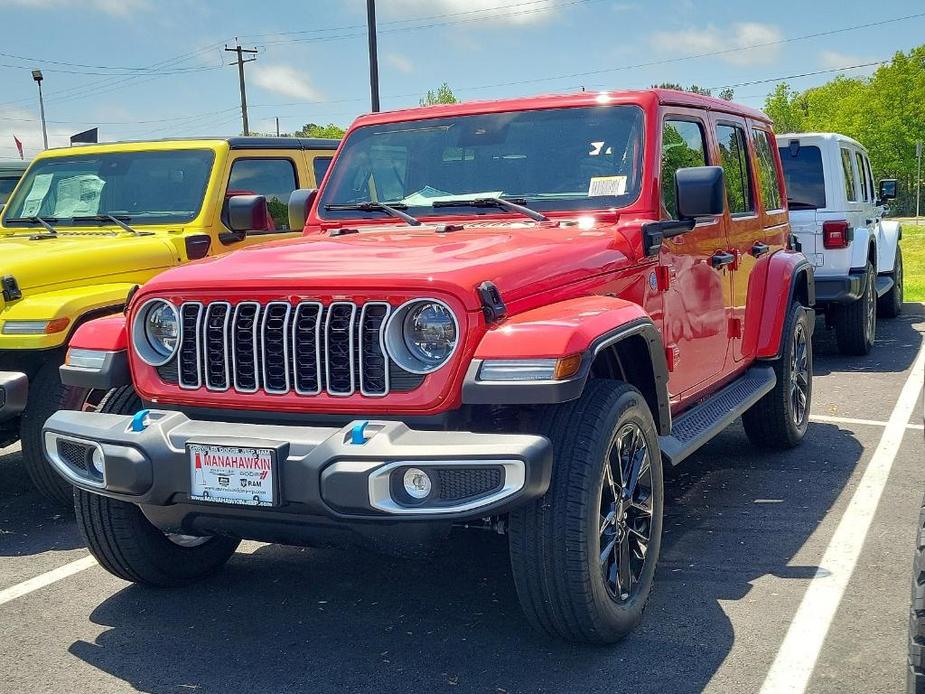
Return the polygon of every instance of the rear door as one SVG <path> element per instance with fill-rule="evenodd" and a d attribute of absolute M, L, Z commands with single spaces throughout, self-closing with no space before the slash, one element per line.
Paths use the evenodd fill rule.
<path fill-rule="evenodd" d="M 669 392 L 674 399 L 692 395 L 722 375 L 725 365 L 727 346 L 727 307 L 730 301 L 730 285 L 725 268 L 713 268 L 711 260 L 715 253 L 726 250 L 727 245 L 725 216 L 721 215 L 698 224 L 694 230 L 665 241 L 658 263 L 665 267 L 669 279 L 664 298 L 663 340 L 675 365 L 669 379 Z M 663 114 L 662 129 L 660 185 L 663 218 L 677 218 L 675 194 L 675 173 L 679 168 L 700 166 L 716 163 L 708 135 L 710 124 L 701 110 L 673 108 Z"/>
<path fill-rule="evenodd" d="M 729 319 L 727 328 L 733 361 L 740 361 L 743 356 L 742 341 L 748 290 L 748 283 L 756 261 L 755 249 L 768 245 L 756 194 L 754 156 L 745 119 L 717 113 L 714 128 L 718 159 L 725 173 L 727 199 L 728 249 L 735 259 L 733 263 L 724 268 L 725 279 L 730 285 L 731 301 L 728 307 Z"/>

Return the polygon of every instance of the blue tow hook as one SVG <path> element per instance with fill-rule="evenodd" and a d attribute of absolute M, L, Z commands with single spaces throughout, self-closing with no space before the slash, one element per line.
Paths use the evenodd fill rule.
<path fill-rule="evenodd" d="M 351 445 L 363 445 L 368 440 L 365 435 L 365 430 L 369 423 L 369 420 L 364 420 L 355 423 L 351 430 Z"/>
<path fill-rule="evenodd" d="M 137 412 L 132 419 L 130 429 L 133 432 L 141 432 L 145 430 L 147 426 L 145 421 L 150 413 L 149 409 L 144 409 Z"/>

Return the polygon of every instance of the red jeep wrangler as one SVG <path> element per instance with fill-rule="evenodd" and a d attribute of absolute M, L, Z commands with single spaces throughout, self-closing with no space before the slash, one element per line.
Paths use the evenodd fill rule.
<path fill-rule="evenodd" d="M 811 394 L 814 283 L 810 265 L 790 244 L 778 149 L 766 115 L 723 101 L 674 91 L 646 90 L 451 105 L 363 116 L 351 127 L 320 190 L 296 192 L 290 202 L 291 223 L 305 226 L 305 238 L 264 245 L 170 270 L 140 288 L 122 316 L 89 322 L 75 334 L 61 378 L 75 386 L 113 389 L 98 412 L 59 411 L 46 422 L 44 440 L 48 460 L 76 487 L 76 514 L 90 550 L 107 570 L 129 581 L 171 587 L 204 577 L 229 559 L 241 538 L 296 544 L 355 540 L 414 548 L 448 533 L 452 525 L 480 526 L 508 534 L 516 589 L 531 623 L 555 636 L 586 642 L 614 642 L 638 624 L 653 583 L 664 517 L 663 464 L 677 464 L 741 415 L 748 435 L 758 446 L 794 447 L 805 434 Z"/>

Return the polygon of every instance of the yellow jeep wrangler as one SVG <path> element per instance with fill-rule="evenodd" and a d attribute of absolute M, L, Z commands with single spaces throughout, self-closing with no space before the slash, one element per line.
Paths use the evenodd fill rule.
<path fill-rule="evenodd" d="M 326 139 L 234 137 L 225 139 L 200 139 L 115 143 L 45 151 L 35 159 L 4 206 L 0 224 L 0 448 L 21 439 L 26 469 L 40 492 L 66 503 L 71 503 L 71 488 L 44 460 L 40 438 L 45 419 L 59 409 L 94 408 L 106 390 L 67 390 L 58 379 L 68 338 L 77 326 L 89 319 L 121 311 L 134 288 L 165 269 L 192 260 L 299 233 L 288 228 L 288 200 L 292 190 L 317 187 L 339 142 Z"/>

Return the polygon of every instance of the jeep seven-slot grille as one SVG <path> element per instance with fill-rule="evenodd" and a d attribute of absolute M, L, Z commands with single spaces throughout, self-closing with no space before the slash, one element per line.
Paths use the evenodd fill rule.
<path fill-rule="evenodd" d="M 419 386 L 424 377 L 404 372 L 389 360 L 383 348 L 383 335 L 392 306 L 385 302 L 376 301 L 360 304 L 340 300 L 324 307 L 320 302 L 305 301 L 296 305 L 286 301 L 257 302 L 245 301 L 233 306 L 226 301 L 203 304 L 196 302 L 185 302 L 180 309 L 182 327 L 176 381 L 182 388 L 193 389 L 204 386 L 210 390 L 278 394 L 316 395 L 322 392 L 336 396 L 349 396 L 358 391 L 368 397 L 386 396 L 391 390 L 408 391 Z"/>

